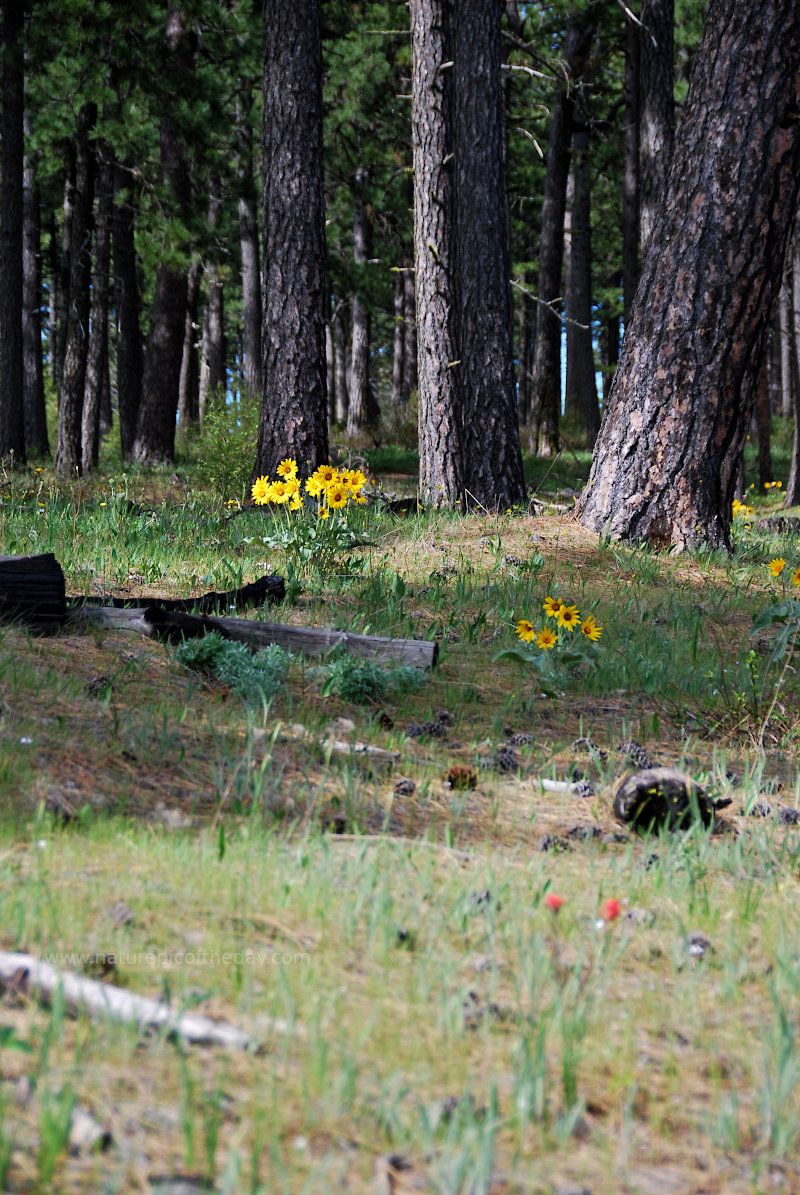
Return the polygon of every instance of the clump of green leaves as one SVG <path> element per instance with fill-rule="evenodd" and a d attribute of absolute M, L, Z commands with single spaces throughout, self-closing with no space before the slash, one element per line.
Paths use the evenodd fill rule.
<path fill-rule="evenodd" d="M 221 499 L 225 501 L 244 500 L 249 488 L 252 469 L 252 446 L 257 436 L 259 413 L 258 399 L 244 393 L 238 402 L 226 403 L 223 394 L 210 405 L 203 422 L 202 441 L 198 459 L 207 480 Z"/>
<path fill-rule="evenodd" d="M 273 699 L 286 681 L 294 656 L 275 644 L 253 654 L 243 643 L 225 639 L 216 630 L 203 637 L 182 642 L 176 649 L 175 658 L 183 666 L 231 689 L 246 702 L 258 704 Z"/>
<path fill-rule="evenodd" d="M 345 653 L 334 658 L 326 665 L 318 670 L 324 677 L 321 692 L 323 696 L 334 694 L 345 701 L 357 704 L 377 703 L 389 696 L 417 692 L 426 679 L 426 674 L 420 669 L 406 665 L 384 669 L 372 659 L 361 659 Z"/>

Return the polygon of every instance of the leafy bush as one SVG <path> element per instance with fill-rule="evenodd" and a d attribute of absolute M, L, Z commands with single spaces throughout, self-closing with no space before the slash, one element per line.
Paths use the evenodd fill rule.
<path fill-rule="evenodd" d="M 250 484 L 259 417 L 259 403 L 255 396 L 243 393 L 240 401 L 226 404 L 223 399 L 210 405 L 204 420 L 201 445 L 198 460 L 206 478 L 220 498 L 224 500 L 242 500 L 246 497 Z"/>
<path fill-rule="evenodd" d="M 225 639 L 216 631 L 203 637 L 182 642 L 176 649 L 175 658 L 185 667 L 230 688 L 246 702 L 258 704 L 273 699 L 286 680 L 293 656 L 275 644 L 255 654 L 242 643 Z"/>
<path fill-rule="evenodd" d="M 325 676 L 321 691 L 323 696 L 333 693 L 345 701 L 357 704 L 379 703 L 389 694 L 415 693 L 425 681 L 426 673 L 412 666 L 402 665 L 387 669 L 381 668 L 374 660 L 357 658 L 349 654 L 341 654 L 318 671 Z"/>

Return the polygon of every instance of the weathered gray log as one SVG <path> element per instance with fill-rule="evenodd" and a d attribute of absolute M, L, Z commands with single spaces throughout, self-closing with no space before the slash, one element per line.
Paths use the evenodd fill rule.
<path fill-rule="evenodd" d="M 434 667 L 438 661 L 438 643 L 429 640 L 394 639 L 329 630 L 230 618 L 216 618 L 171 612 L 154 605 L 143 608 L 125 609 L 86 606 L 71 612 L 71 618 L 86 624 L 99 623 L 110 628 L 171 641 L 201 636 L 215 630 L 225 638 L 243 642 L 255 652 L 273 644 L 311 656 L 326 654 L 339 646 L 356 656 L 403 663 L 424 669 Z"/>
<path fill-rule="evenodd" d="M 37 555 L 0 556 L 0 620 L 18 619 L 33 629 L 43 631 L 54 630 L 62 625 L 66 617 L 65 579 L 62 569 L 52 553 Z"/>
<path fill-rule="evenodd" d="M 232 1025 L 195 1013 L 182 1013 L 159 1001 L 133 993 L 119 987 L 83 977 L 67 971 L 62 972 L 33 955 L 0 951 L 0 988 L 33 995 L 49 1005 L 59 992 L 66 1008 L 73 1014 L 81 1012 L 125 1023 L 134 1023 L 140 1028 L 162 1028 L 170 1037 L 177 1037 L 193 1044 L 219 1045 L 234 1049 L 247 1049 L 257 1046 L 251 1037 Z M 273 1021 L 270 1028 L 284 1033 L 288 1027 L 285 1021 Z"/>

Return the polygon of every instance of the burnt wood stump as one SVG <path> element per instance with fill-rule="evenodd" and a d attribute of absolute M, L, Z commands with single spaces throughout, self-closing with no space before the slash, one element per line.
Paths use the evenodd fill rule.
<path fill-rule="evenodd" d="M 0 556 L 0 621 L 18 620 L 31 629 L 41 632 L 55 631 L 63 625 L 67 613 L 64 575 L 60 565 L 52 553 L 30 556 Z"/>
<path fill-rule="evenodd" d="M 614 794 L 613 807 L 616 818 L 638 830 L 658 829 L 662 827 L 669 829 L 687 828 L 693 821 L 701 821 L 707 826 L 714 822 L 714 805 L 705 792 L 691 777 L 675 769 L 655 767 L 635 772 L 621 781 Z"/>

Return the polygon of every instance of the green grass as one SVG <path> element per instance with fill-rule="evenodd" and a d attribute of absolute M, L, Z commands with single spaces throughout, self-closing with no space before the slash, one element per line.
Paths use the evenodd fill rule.
<path fill-rule="evenodd" d="M 97 956 L 115 956 L 114 983 L 240 1024 L 264 1046 L 252 1055 L 183 1048 L 161 1037 L 8 998 L 0 1038 L 0 1185 L 9 1192 L 144 1190 L 153 1174 L 193 1173 L 225 1192 L 373 1192 L 387 1155 L 407 1159 L 406 1177 L 445 1193 L 649 1190 L 762 1191 L 777 1173 L 794 1189 L 800 1133 L 796 943 L 800 833 L 771 817 L 744 816 L 761 802 L 800 807 L 800 693 L 793 663 L 773 659 L 774 630 L 749 635 L 753 619 L 784 591 L 764 567 L 776 554 L 800 565 L 798 542 L 737 525 L 734 553 L 674 557 L 597 539 L 560 515 L 393 515 L 367 511 L 357 566 L 295 576 L 286 604 L 250 616 L 385 636 L 437 638 L 441 663 L 420 685 L 332 660 L 282 661 L 267 677 L 208 666 L 151 640 L 70 628 L 47 640 L 0 628 L 0 947 L 48 956 L 66 969 L 96 969 Z M 56 552 L 71 592 L 178 596 L 231 587 L 286 568 L 279 550 L 267 552 L 268 514 L 226 506 L 189 455 L 175 474 L 121 469 L 66 486 L 31 468 L 8 475 L 0 497 L 0 552 Z M 684 767 L 730 804 L 720 830 L 633 837 L 613 821 L 610 798 L 624 763 L 577 758 L 570 744 L 581 733 L 607 747 L 633 737 L 661 762 Z M 548 594 L 590 611 L 604 629 L 593 665 L 556 666 L 545 696 L 535 670 L 493 658 L 514 643 L 517 618 L 542 626 Z M 554 462 L 526 462 L 538 491 L 556 499 L 588 463 L 567 453 Z M 71 1150 L 67 1128 L 73 1106 L 91 1111 L 113 1136 L 105 1154 Z M 538 777 L 566 777 L 586 770 L 597 794 L 585 800 L 542 791 Z M 493 764 L 497 745 L 524 731 L 511 772 Z M 369 469 L 414 466 L 409 453 L 382 450 Z M 432 724 L 447 709 L 447 737 L 407 735 L 412 724 Z M 474 788 L 448 787 L 454 767 L 477 773 Z M 365 754 L 364 744 L 397 753 L 394 768 Z M 619 899 L 624 915 L 602 925 L 603 901 Z M 776 497 L 755 498 L 757 514 L 778 512 Z M 555 916 L 544 903 L 548 892 L 566 899 Z"/>

